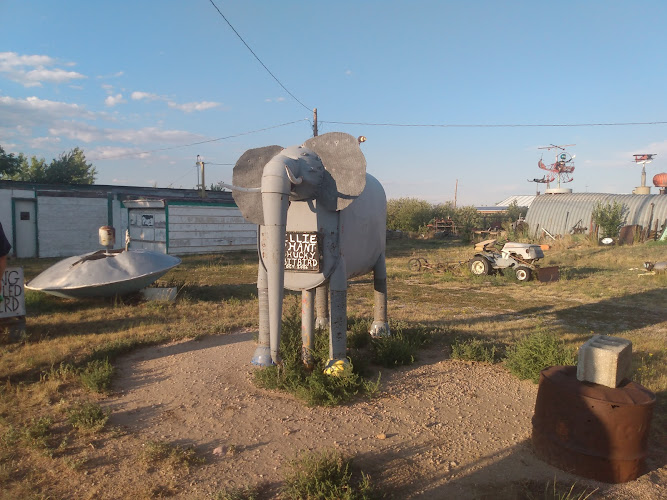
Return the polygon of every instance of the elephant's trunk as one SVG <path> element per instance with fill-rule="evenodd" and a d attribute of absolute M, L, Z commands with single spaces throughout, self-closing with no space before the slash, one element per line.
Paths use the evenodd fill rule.
<path fill-rule="evenodd" d="M 267 270 L 269 313 L 270 346 L 271 358 L 277 365 L 280 361 L 279 350 L 281 331 L 282 310 L 284 286 L 285 233 L 290 190 L 291 186 L 288 177 L 284 158 L 279 154 L 269 161 L 264 168 L 261 184 L 262 200 L 264 220 L 264 232 L 260 250 L 263 262 Z"/>

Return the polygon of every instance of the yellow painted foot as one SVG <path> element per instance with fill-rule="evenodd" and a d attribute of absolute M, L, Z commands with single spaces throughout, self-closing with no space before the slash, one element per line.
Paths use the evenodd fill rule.
<path fill-rule="evenodd" d="M 344 359 L 334 360 L 330 359 L 327 363 L 324 370 L 324 374 L 335 376 L 339 376 L 345 373 L 351 372 L 353 368 L 352 365 L 348 359 Z"/>

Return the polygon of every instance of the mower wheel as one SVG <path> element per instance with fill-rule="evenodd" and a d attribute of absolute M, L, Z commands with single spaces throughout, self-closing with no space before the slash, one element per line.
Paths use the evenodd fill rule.
<path fill-rule="evenodd" d="M 515 273 L 517 281 L 526 282 L 531 281 L 532 275 L 531 269 L 525 266 L 519 266 L 515 268 Z"/>
<path fill-rule="evenodd" d="M 491 268 L 489 261 L 485 257 L 478 256 L 471 259 L 470 264 L 470 269 L 473 274 L 479 276 L 484 275 L 489 275 Z"/>

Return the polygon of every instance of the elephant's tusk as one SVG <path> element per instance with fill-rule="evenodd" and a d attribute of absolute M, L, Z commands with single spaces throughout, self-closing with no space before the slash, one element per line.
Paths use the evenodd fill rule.
<path fill-rule="evenodd" d="M 247 192 L 261 192 L 261 188 L 260 187 L 250 188 L 246 188 L 220 182 L 218 184 L 234 191 Z"/>
<path fill-rule="evenodd" d="M 285 168 L 287 175 L 288 178 L 293 185 L 298 185 L 302 183 L 303 182 L 303 178 L 302 177 L 294 178 L 293 174 L 287 165 L 285 165 Z"/>

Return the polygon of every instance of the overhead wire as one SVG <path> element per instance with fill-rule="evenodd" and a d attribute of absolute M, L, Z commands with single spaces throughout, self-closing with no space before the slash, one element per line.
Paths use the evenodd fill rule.
<path fill-rule="evenodd" d="M 667 121 L 641 122 L 626 122 L 604 123 L 585 123 L 563 124 L 411 124 L 389 123 L 350 122 L 320 120 L 319 123 L 325 123 L 343 125 L 383 126 L 386 127 L 413 127 L 454 128 L 509 128 L 532 127 L 582 127 L 605 126 L 626 126 L 649 125 L 666 125 Z"/>
<path fill-rule="evenodd" d="M 303 107 L 308 110 L 312 112 L 314 110 L 304 104 L 293 94 L 286 88 L 283 84 L 269 69 L 262 61 L 236 30 L 214 2 L 213 0 L 209 0 L 210 2 L 220 15 L 225 21 L 236 35 L 246 47 L 255 58 L 276 82 L 298 103 Z"/>

